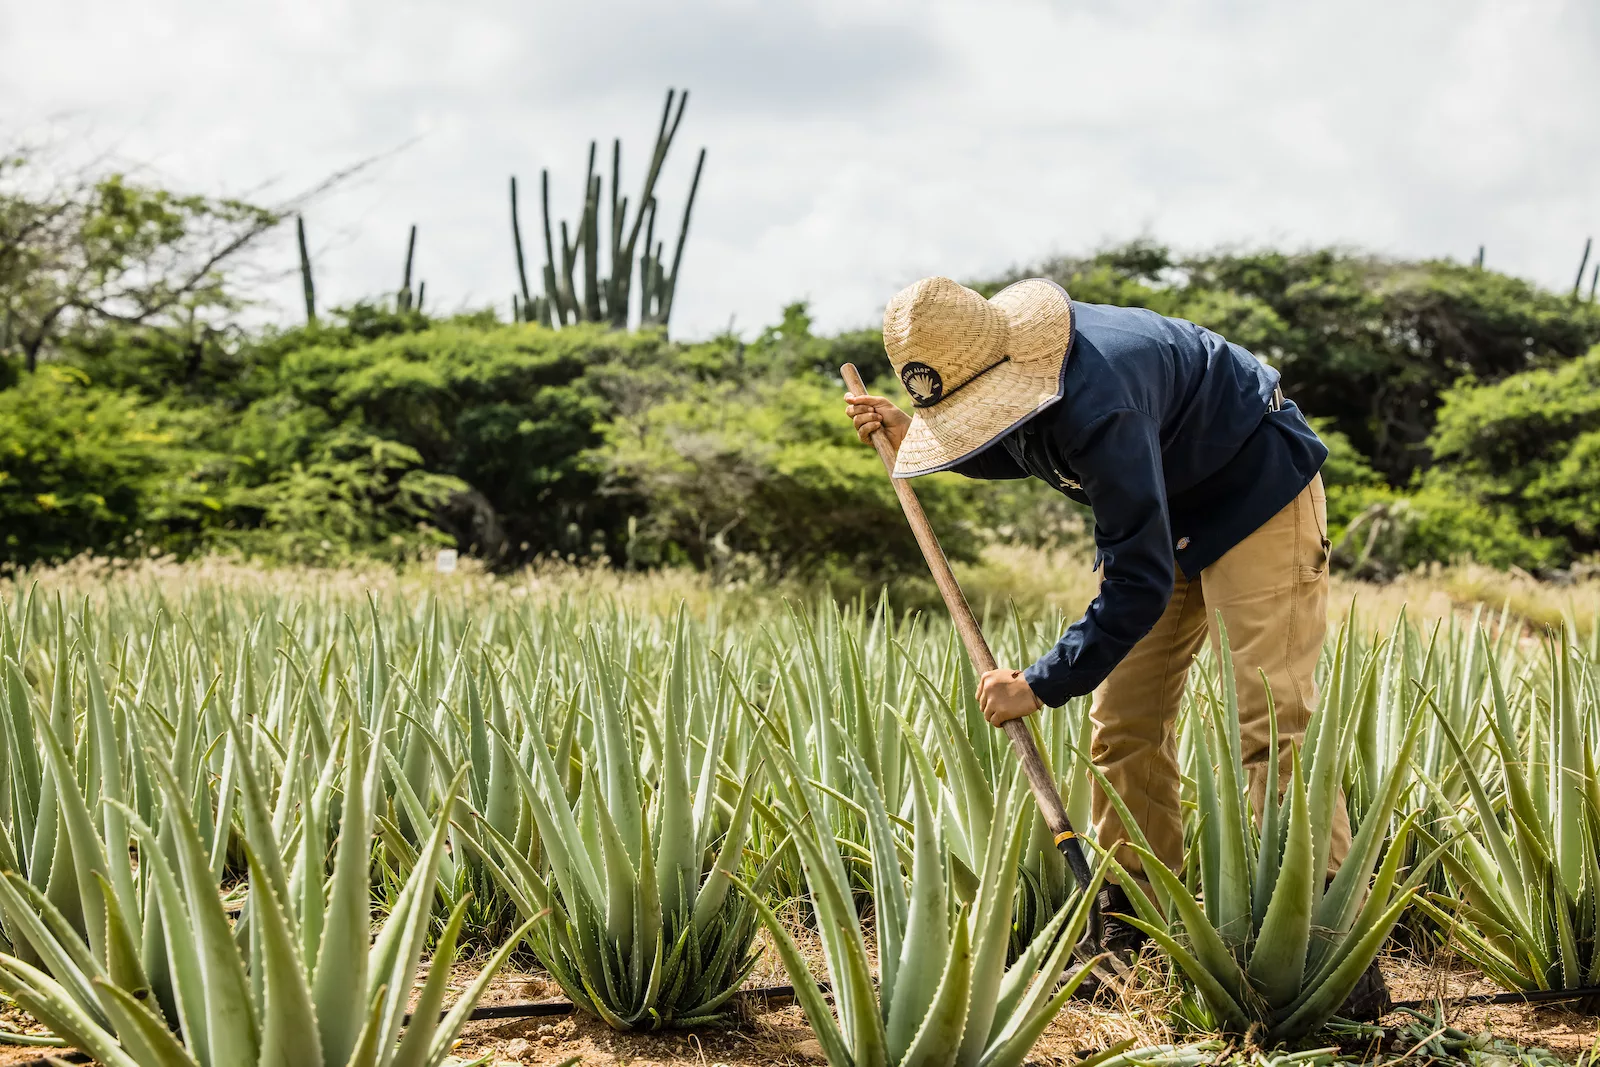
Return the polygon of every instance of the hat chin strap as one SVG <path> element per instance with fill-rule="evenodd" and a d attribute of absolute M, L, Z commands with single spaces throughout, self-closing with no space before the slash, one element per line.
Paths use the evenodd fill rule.
<path fill-rule="evenodd" d="M 988 373 L 1005 363 L 1010 361 L 1010 355 L 1002 355 L 999 360 L 981 369 L 965 380 L 950 388 L 943 390 L 937 399 L 928 401 L 921 401 L 913 397 L 913 407 L 920 409 L 933 408 L 946 401 L 952 396 Z"/>

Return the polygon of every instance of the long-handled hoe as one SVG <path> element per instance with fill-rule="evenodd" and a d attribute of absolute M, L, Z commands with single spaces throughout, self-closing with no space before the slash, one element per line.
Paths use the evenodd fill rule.
<path fill-rule="evenodd" d="M 929 521 L 908 479 L 892 479 L 895 456 L 892 446 L 880 428 L 870 438 L 891 477 L 895 493 L 976 671 L 980 674 L 997 668 L 996 661 L 946 558 Z M 1072 826 L 1050 770 L 1041 754 L 1025 721 L 1013 718 L 1003 727 L 1028 779 L 1035 800 L 1080 889 L 1088 891 L 1092 876 L 1080 837 Z M 1099 953 L 1102 942 L 1102 923 L 1097 902 L 1091 902 L 1089 936 L 1078 950 L 1080 957 Z M 1127 977 L 1127 967 L 1113 955 L 1107 955 L 1096 967 L 1099 977 L 1119 982 Z M 855 365 L 846 362 L 839 370 L 847 387 L 853 395 L 867 393 L 864 383 Z"/>

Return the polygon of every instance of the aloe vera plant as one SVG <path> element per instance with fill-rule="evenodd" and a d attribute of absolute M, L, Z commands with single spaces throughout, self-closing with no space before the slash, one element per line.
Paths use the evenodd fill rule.
<path fill-rule="evenodd" d="M 849 747 L 860 754 L 890 815 L 909 822 L 915 811 L 909 786 L 914 752 L 930 754 L 940 763 L 940 774 L 926 778 L 931 801 L 943 819 L 957 898 L 969 903 L 977 886 L 977 871 L 994 824 L 993 790 L 1015 767 L 1005 736 L 984 724 L 973 697 L 976 680 L 966 656 L 950 632 L 931 631 L 920 619 L 897 622 L 885 599 L 873 611 L 848 614 L 829 602 L 806 614 L 790 607 L 788 651 L 776 681 L 770 709 L 775 727 L 820 791 L 821 812 L 845 847 L 860 857 L 870 851 L 867 816 L 854 778 L 840 752 Z M 1042 819 L 1030 807 L 1022 814 L 1029 830 L 1021 859 L 1011 947 L 1015 959 L 1077 889 Z M 1041 750 L 1058 772 L 1058 784 L 1076 826 L 1089 824 L 1089 779 L 1087 772 L 1088 700 L 1079 700 L 1065 708 L 1043 711 L 1032 719 Z M 1006 633 L 1019 658 L 1029 642 L 1044 640 L 1045 627 L 1027 635 L 1015 614 Z M 845 868 L 860 896 L 871 893 L 870 867 L 854 862 Z M 780 889 L 798 897 L 806 891 L 798 865 L 786 864 Z M 775 846 L 785 835 L 765 825 L 758 834 Z M 916 744 L 905 745 L 896 718 L 907 720 Z"/>
<path fill-rule="evenodd" d="M 1600 983 L 1600 917 L 1596 911 L 1596 890 L 1600 885 L 1600 792 L 1596 774 L 1596 751 L 1591 742 L 1600 710 L 1591 663 L 1577 652 L 1567 631 L 1546 646 L 1543 694 L 1530 687 L 1513 691 L 1490 659 L 1486 739 L 1480 744 L 1460 731 L 1443 709 L 1434 709 L 1448 749 L 1465 776 L 1470 802 L 1450 814 L 1458 847 L 1444 856 L 1456 888 L 1454 894 L 1438 893 L 1421 902 L 1423 908 L 1453 931 L 1459 950 L 1498 984 L 1516 990 L 1575 988 Z M 1492 752 L 1494 777 L 1479 771 L 1476 748 Z M 1489 638 L 1478 635 L 1487 661 Z"/>
<path fill-rule="evenodd" d="M 1413 896 L 1432 856 L 1402 878 L 1400 865 L 1412 820 L 1405 819 L 1390 839 L 1389 816 L 1397 804 L 1422 725 L 1421 695 L 1413 705 L 1394 765 L 1373 798 L 1348 855 L 1333 879 L 1326 883 L 1333 812 L 1352 733 L 1332 703 L 1314 713 L 1303 748 L 1294 751 L 1288 788 L 1281 788 L 1276 762 L 1269 763 L 1266 795 L 1283 801 L 1267 804 L 1258 834 L 1246 795 L 1248 782 L 1241 755 L 1233 666 L 1224 633 L 1220 663 L 1222 694 L 1200 700 L 1202 747 L 1195 762 L 1198 829 L 1195 839 L 1201 891 L 1198 898 L 1151 853 L 1131 815 L 1101 775 L 1101 785 L 1120 809 L 1153 891 L 1153 899 L 1124 877 L 1136 915 L 1129 920 L 1152 937 L 1191 984 L 1218 1027 L 1241 1034 L 1259 1026 L 1271 1041 L 1283 1041 L 1313 1033 L 1334 1015 L 1356 985 Z"/>
<path fill-rule="evenodd" d="M 997 831 L 989 835 L 976 870 L 978 885 L 970 904 L 957 901 L 941 819 L 930 802 L 931 765 L 921 759 L 910 774 L 913 809 L 909 880 L 902 865 L 903 843 L 863 758 L 848 749 L 842 752 L 868 816 L 880 981 L 874 989 L 865 936 L 856 915 L 842 851 L 821 816 L 822 794 L 792 756 L 768 741 L 764 751 L 782 771 L 774 776 L 774 815 L 797 848 L 805 868 L 836 1009 L 831 1012 L 792 935 L 756 887 L 741 886 L 766 925 L 829 1063 L 836 1067 L 956 1065 L 960 1067 L 1012 1067 L 1019 1064 L 1089 971 L 1086 963 L 1064 984 L 1058 978 L 1088 920 L 1088 896 L 1059 909 L 1013 964 L 1007 965 L 1012 909 L 1026 828 L 1022 813 L 1031 800 L 1017 773 L 1007 776 L 991 797 Z"/>
<path fill-rule="evenodd" d="M 1353 823 L 1367 818 L 1366 807 L 1393 766 L 1419 690 L 1433 693 L 1412 758 L 1413 776 L 1396 810 L 1389 815 L 1392 833 L 1402 813 L 1415 815 L 1402 866 L 1409 867 L 1463 830 L 1458 813 L 1472 804 L 1468 773 L 1494 779 L 1494 758 L 1485 745 L 1468 745 L 1465 759 L 1449 744 L 1447 729 L 1466 739 L 1484 737 L 1490 670 L 1506 673 L 1524 660 L 1515 640 L 1519 630 L 1504 612 L 1494 621 L 1479 610 L 1468 620 L 1447 619 L 1424 630 L 1410 622 L 1403 611 L 1389 631 L 1364 644 L 1355 626 L 1348 623 L 1326 658 L 1325 703 L 1339 704 L 1355 735 L 1345 779 Z M 1396 934 L 1426 951 L 1443 942 L 1449 931 L 1431 911 L 1417 906 L 1404 914 Z M 1435 864 L 1423 878 L 1419 899 L 1452 894 L 1456 885 L 1448 862 Z"/>
<path fill-rule="evenodd" d="M 623 698 L 626 687 L 616 664 L 591 642 L 583 701 L 589 728 L 575 752 L 585 754 L 575 801 L 567 799 L 566 776 L 542 739 L 517 750 L 496 730 L 494 740 L 515 772 L 516 783 L 537 823 L 548 867 L 544 871 L 486 818 L 474 819 L 474 848 L 487 859 L 524 915 L 543 916 L 531 930 L 528 945 L 574 1003 L 617 1029 L 651 1029 L 716 1022 L 756 961 L 752 946 L 757 924 L 753 909 L 731 889 L 751 823 L 761 774 L 738 744 L 732 690 L 708 693 L 693 665 L 700 647 L 680 613 L 653 707 L 643 710 L 638 724 Z M 698 706 L 706 717 L 698 758 L 690 741 Z"/>
<path fill-rule="evenodd" d="M 412 1025 L 401 1032 L 426 937 L 444 833 L 436 830 L 387 923 L 372 938 L 367 877 L 376 782 L 364 729 L 353 721 L 344 734 L 339 832 L 331 879 L 326 880 L 319 836 L 304 825 L 292 844 L 279 839 L 263 788 L 248 760 L 234 762 L 250 882 L 239 923 L 230 923 L 186 791 L 169 765 L 150 763 L 161 804 L 158 829 L 121 801 L 105 799 L 138 848 L 138 884 L 117 874 L 129 851 L 125 840 L 98 833 L 74 781 L 62 789 L 64 822 L 74 858 L 95 880 L 85 884 L 83 903 L 93 918 L 83 940 L 40 892 L 15 873 L 0 879 L 0 905 L 41 964 L 0 953 L 0 989 L 64 1039 L 111 1067 L 169 1067 L 234 1063 L 422 1066 L 442 1064 L 468 1014 L 516 941 L 505 944 L 442 1021 L 440 1015 L 465 906 L 457 906 L 436 949 Z M 58 775 L 67 772 L 64 750 L 48 736 L 45 743 Z M 166 966 L 159 993 L 147 967 L 154 957 Z M 302 804 L 312 804 L 309 773 L 297 779 Z M 230 720 L 230 742 L 242 748 L 242 733 Z M 150 938 L 161 939 L 163 952 L 153 957 Z"/>
<path fill-rule="evenodd" d="M 515 927 L 573 999 L 616 1027 L 680 1026 L 720 1018 L 747 973 L 765 919 L 831 1059 L 850 1064 L 1015 1063 L 1060 1003 L 1056 981 L 1085 922 L 1082 903 L 1018 783 L 1003 740 L 975 715 L 970 670 L 942 621 L 825 600 L 785 613 L 708 600 L 703 623 L 634 600 L 571 596 L 500 581 L 381 575 L 378 594 L 332 576 L 215 579 L 187 570 L 144 586 L 129 578 L 75 587 L 89 598 L 0 595 L 0 985 L 58 1033 L 110 1063 L 213 1063 L 321 1055 L 321 1062 L 431 1062 L 450 1029 L 395 1029 L 397 988 L 414 995 L 421 953 L 436 952 L 423 989 L 436 997 L 453 956 L 500 951 Z M 1329 646 L 1320 676 L 1325 703 L 1260 830 L 1245 805 L 1227 670 L 1195 670 L 1181 731 L 1192 844 L 1183 879 L 1161 875 L 1134 909 L 1187 976 L 1191 1005 L 1221 1027 L 1293 1038 L 1327 1018 L 1398 912 L 1420 932 L 1444 928 L 1495 982 L 1525 990 L 1597 981 L 1600 801 L 1589 734 L 1600 728 L 1592 639 L 1529 655 L 1505 617 L 1486 626 L 1397 624 L 1375 635 L 1351 622 Z M 1039 739 L 1078 821 L 1086 821 L 1085 705 L 1034 717 Z M 827 962 L 814 980 L 775 927 L 789 897 L 804 895 Z M 1327 818 L 1342 785 L 1358 832 L 1351 857 L 1332 886 L 1323 884 Z M 988 627 L 1013 662 L 1054 635 L 1014 619 Z M 383 932 L 370 938 L 374 892 Z M 816 993 L 831 980 L 836 1010 Z"/>
<path fill-rule="evenodd" d="M 992 794 L 1016 769 L 1004 735 L 985 724 L 972 696 L 976 681 L 968 661 L 953 644 L 945 645 L 939 657 L 927 656 L 915 669 L 916 688 L 908 702 L 918 742 L 901 757 L 909 762 L 920 751 L 936 754 L 944 773 L 926 780 L 943 819 L 951 860 L 952 884 L 959 900 L 971 903 L 986 845 L 1000 825 Z M 1011 954 L 1014 959 L 1045 929 L 1059 909 L 1079 891 L 1037 808 L 1025 805 L 1021 813 L 1026 841 L 1019 859 L 1017 896 L 1012 923 Z M 1040 750 L 1056 771 L 1057 785 L 1075 825 L 1089 825 L 1088 700 L 1076 700 L 1064 708 L 1043 710 L 1028 720 Z M 897 753 L 892 732 L 878 743 L 886 753 Z M 900 814 L 911 816 L 909 791 Z M 923 665 L 943 679 L 936 683 Z"/>

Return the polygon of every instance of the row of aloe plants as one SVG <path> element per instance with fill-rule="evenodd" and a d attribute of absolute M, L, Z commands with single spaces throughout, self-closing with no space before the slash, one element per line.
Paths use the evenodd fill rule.
<path fill-rule="evenodd" d="M 829 602 L 748 624 L 636 613 L 615 606 L 437 599 L 355 605 L 312 592 L 246 600 L 209 590 L 174 601 L 122 592 L 94 608 L 23 594 L 7 599 L 0 642 L 6 759 L 0 761 L 0 984 L 57 1035 L 108 1062 L 239 1063 L 314 1035 L 323 1062 L 440 1062 L 473 996 L 435 1028 L 399 1026 L 424 951 L 435 954 L 422 997 L 443 997 L 443 966 L 459 948 L 490 950 L 494 967 L 522 946 L 581 1008 L 620 1029 L 719 1022 L 755 963 L 758 926 L 766 923 L 832 1061 L 844 1063 L 1018 1063 L 1066 997 L 1057 982 L 1087 915 L 1016 778 L 1008 752 L 972 706 L 973 676 L 947 627 L 877 609 L 841 612 Z M 1325 703 L 1259 827 L 1245 804 L 1231 669 L 1199 669 L 1181 726 L 1191 830 L 1190 866 L 1133 895 L 1137 914 L 1187 989 L 1190 1023 L 1291 1039 L 1322 1026 L 1397 922 L 1414 937 L 1450 936 L 1495 980 L 1514 988 L 1572 986 L 1596 979 L 1596 812 L 1594 651 L 1567 639 L 1527 650 L 1502 618 L 1423 631 L 1404 622 L 1372 636 L 1351 625 L 1331 644 L 1321 679 Z M 1088 821 L 1087 707 L 1081 701 L 1036 723 L 1078 824 Z M 1357 834 L 1351 860 L 1324 886 L 1327 830 L 1335 804 L 1346 803 Z M 788 932 L 797 914 L 819 937 L 836 1008 L 828 1009 Z M 1017 661 L 1051 632 L 1008 617 L 990 626 L 1001 652 Z M 862 924 L 875 933 L 879 970 L 872 985 Z M 369 946 L 372 907 L 387 918 Z"/>
<path fill-rule="evenodd" d="M 457 906 L 436 941 L 412 1025 L 403 1028 L 433 922 L 434 888 L 446 843 L 442 827 L 426 841 L 393 911 L 373 936 L 369 872 L 374 812 L 383 794 L 376 753 L 393 711 L 376 686 L 383 674 L 377 649 L 351 700 L 360 709 L 313 742 L 307 729 L 296 729 L 283 750 L 249 718 L 180 669 L 162 678 L 154 650 L 139 664 L 123 649 L 108 687 L 90 627 L 69 642 L 67 616 L 58 610 L 53 642 L 30 651 L 26 625 L 0 626 L 0 669 L 4 669 L 9 798 L 0 904 L 5 942 L 0 957 L 0 990 L 55 1034 L 110 1067 L 233 1064 L 435 1065 L 446 1062 L 460 1029 L 517 938 L 492 957 L 469 989 L 441 1016 L 465 908 Z M 237 696 L 247 702 L 253 674 L 241 653 Z M 48 706 L 33 698 L 30 675 L 49 688 Z M 460 786 L 460 773 L 443 790 L 449 798 Z"/>

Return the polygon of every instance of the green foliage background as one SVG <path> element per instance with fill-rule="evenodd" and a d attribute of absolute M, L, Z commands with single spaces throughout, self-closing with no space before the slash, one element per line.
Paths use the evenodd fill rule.
<path fill-rule="evenodd" d="M 842 592 L 923 569 L 874 454 L 856 443 L 840 408 L 839 363 L 853 361 L 890 396 L 899 395 L 874 328 L 819 338 L 800 303 L 750 343 L 729 335 L 686 344 L 654 332 L 507 324 L 489 312 L 438 318 L 388 299 L 337 310 L 299 328 L 244 330 L 234 313 L 240 305 L 222 270 L 119 292 L 125 315 L 68 292 L 74 262 L 101 261 L 104 277 L 136 276 L 139 257 L 176 256 L 213 229 L 230 239 L 268 219 L 237 204 L 169 197 L 116 180 L 88 190 L 60 249 L 0 255 L 0 507 L 0 557 L 17 564 L 91 553 L 191 553 L 221 549 L 313 563 L 359 555 L 401 560 L 453 544 L 503 568 L 547 554 L 638 567 L 688 563 L 735 582 L 782 578 L 831 583 Z M 1448 262 L 1402 262 L 1342 250 L 1219 252 L 1182 258 L 1146 241 L 1015 272 L 1054 276 L 1079 300 L 1142 306 L 1210 326 L 1281 369 L 1288 393 L 1315 419 L 1333 451 L 1325 471 L 1336 563 L 1377 579 L 1426 562 L 1471 557 L 1483 563 L 1553 572 L 1600 549 L 1600 308 L 1495 272 Z M 951 557 L 971 560 L 990 541 L 1056 546 L 1088 538 L 1084 513 L 1040 485 L 972 482 L 944 474 L 918 483 Z M 26 226 L 38 213 L 0 188 L 0 226 Z M 80 308 L 49 318 L 52 301 Z M 1011 278 L 978 284 L 993 293 Z"/>

